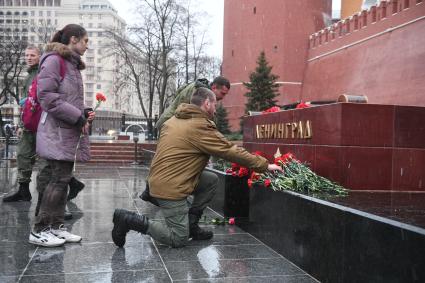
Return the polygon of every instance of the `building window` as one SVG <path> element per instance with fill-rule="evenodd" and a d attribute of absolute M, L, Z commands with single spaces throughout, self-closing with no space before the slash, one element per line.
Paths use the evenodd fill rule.
<path fill-rule="evenodd" d="M 38 6 L 43 7 L 44 5 L 44 0 L 38 0 Z"/>
<path fill-rule="evenodd" d="M 102 37 L 103 36 L 102 32 L 98 32 L 98 37 Z"/>
<path fill-rule="evenodd" d="M 100 20 L 102 19 L 102 15 L 100 13 L 98 16 L 99 21 Z"/>
<path fill-rule="evenodd" d="M 54 0 L 54 6 L 61 6 L 61 1 L 59 0 Z"/>
<path fill-rule="evenodd" d="M 46 2 L 46 6 L 52 7 L 53 5 L 53 1 L 51 0 L 47 0 Z"/>
<path fill-rule="evenodd" d="M 98 28 L 102 28 L 102 23 L 98 23 L 98 27 L 97 25 Z"/>
<path fill-rule="evenodd" d="M 101 88 L 101 84 L 97 84 L 97 90 L 100 90 Z"/>
<path fill-rule="evenodd" d="M 43 11 L 39 11 L 39 16 L 43 17 L 41 16 L 43 16 Z"/>
<path fill-rule="evenodd" d="M 92 28 L 93 27 L 93 23 L 89 23 L 88 26 L 88 28 Z"/>
<path fill-rule="evenodd" d="M 52 16 L 51 15 L 51 11 L 48 11 L 46 12 L 48 17 Z"/>
<path fill-rule="evenodd" d="M 33 16 L 35 16 L 35 11 L 30 11 L 30 15 Z"/>

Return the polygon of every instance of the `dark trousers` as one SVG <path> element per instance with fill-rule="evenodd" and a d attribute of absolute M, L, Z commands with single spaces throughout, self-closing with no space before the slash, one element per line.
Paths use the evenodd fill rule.
<path fill-rule="evenodd" d="M 39 232 L 47 227 L 51 227 L 56 230 L 60 225 L 64 223 L 64 214 L 67 198 L 68 183 L 69 183 L 72 176 L 72 173 L 74 162 L 67 161 L 47 160 L 48 164 L 51 169 L 52 175 L 49 183 L 44 191 L 39 213 L 36 219 L 34 227 L 34 232 Z"/>
<path fill-rule="evenodd" d="M 218 178 L 216 174 L 208 171 L 203 171 L 200 177 L 200 180 L 193 193 L 193 203 L 191 204 L 187 201 L 187 197 L 181 200 L 171 200 L 157 199 L 160 207 L 160 210 L 164 217 L 164 219 L 153 219 L 149 220 L 149 227 L 147 233 L 156 240 L 164 244 L 174 247 L 181 247 L 187 244 L 189 236 L 189 220 L 188 213 L 190 208 L 195 209 L 202 212 L 214 197 L 218 182 Z"/>

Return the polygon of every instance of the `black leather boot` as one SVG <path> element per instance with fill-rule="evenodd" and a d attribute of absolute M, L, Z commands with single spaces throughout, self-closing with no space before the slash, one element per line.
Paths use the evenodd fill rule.
<path fill-rule="evenodd" d="M 203 211 L 191 208 L 189 210 L 189 238 L 192 238 L 192 240 L 208 240 L 212 238 L 213 236 L 213 232 L 200 228 L 198 224 L 203 212 Z"/>
<path fill-rule="evenodd" d="M 157 206 L 159 206 L 159 204 L 155 198 L 154 198 L 150 195 L 149 186 L 148 182 L 146 180 L 146 184 L 145 191 L 138 197 L 147 202 L 149 202 Z"/>
<path fill-rule="evenodd" d="M 74 199 L 78 194 L 85 186 L 85 184 L 81 182 L 74 177 L 72 177 L 69 183 L 69 191 L 67 199 L 67 201 Z"/>
<path fill-rule="evenodd" d="M 139 232 L 146 235 L 149 225 L 148 219 L 146 216 L 140 215 L 134 212 L 129 211 L 122 209 L 116 209 L 113 216 L 113 220 L 114 226 L 112 232 L 112 238 L 115 244 L 119 247 L 123 247 L 125 243 L 126 239 L 126 234 L 131 230 Z"/>
<path fill-rule="evenodd" d="M 27 201 L 31 201 L 32 197 L 30 192 L 29 189 L 29 183 L 19 183 L 19 188 L 17 192 L 10 194 L 12 195 L 6 196 L 3 200 L 3 202 L 10 202 Z"/>

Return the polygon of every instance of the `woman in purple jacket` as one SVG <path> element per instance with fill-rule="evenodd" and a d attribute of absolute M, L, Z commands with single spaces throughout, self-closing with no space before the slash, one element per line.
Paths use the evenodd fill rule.
<path fill-rule="evenodd" d="M 38 99 L 43 110 L 38 128 L 36 151 L 40 157 L 47 160 L 52 171 L 52 177 L 43 195 L 40 210 L 29 238 L 29 242 L 38 245 L 50 247 L 62 245 L 66 242 L 80 242 L 82 237 L 68 233 L 64 227 L 64 214 L 67 197 L 67 186 L 72 176 L 72 172 L 75 157 L 77 161 L 88 161 L 90 157 L 88 134 L 89 121 L 94 120 L 94 113 L 84 107 L 83 83 L 80 71 L 86 67 L 80 58 L 88 48 L 88 38 L 86 30 L 82 26 L 71 24 L 66 26 L 54 35 L 51 42 L 47 45 L 46 50 L 40 61 L 37 90 Z M 60 73 L 65 66 L 65 75 Z"/>

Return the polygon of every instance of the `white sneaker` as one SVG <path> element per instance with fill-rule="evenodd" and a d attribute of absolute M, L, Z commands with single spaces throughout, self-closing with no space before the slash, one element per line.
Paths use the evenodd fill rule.
<path fill-rule="evenodd" d="M 68 243 L 77 243 L 81 241 L 82 239 L 82 237 L 77 235 L 72 234 L 67 231 L 63 224 L 61 224 L 58 229 L 51 229 L 51 233 L 57 237 L 57 238 L 65 240 Z"/>
<path fill-rule="evenodd" d="M 48 247 L 53 247 L 62 246 L 65 242 L 65 240 L 57 238 L 54 234 L 52 234 L 50 229 L 39 232 L 40 233 L 31 232 L 29 238 L 29 243 L 30 243 L 41 246 Z"/>

